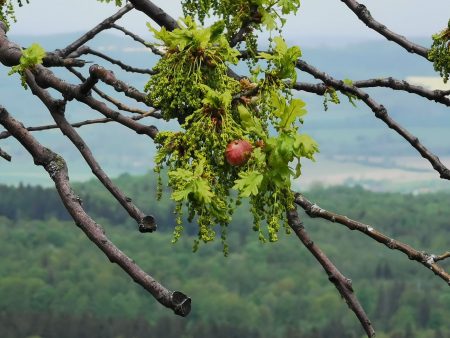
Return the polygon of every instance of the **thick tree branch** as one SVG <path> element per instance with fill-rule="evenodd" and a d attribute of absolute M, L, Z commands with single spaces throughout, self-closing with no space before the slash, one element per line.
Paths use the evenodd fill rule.
<path fill-rule="evenodd" d="M 448 273 L 440 266 L 436 262 L 450 256 L 448 252 L 440 256 L 436 256 L 428 253 L 419 251 L 406 244 L 391 238 L 380 232 L 370 225 L 365 224 L 351 219 L 346 216 L 341 215 L 328 211 L 309 201 L 306 197 L 298 193 L 295 196 L 295 203 L 302 207 L 310 217 L 319 217 L 334 223 L 342 224 L 351 230 L 356 230 L 368 236 L 392 250 L 397 250 L 407 255 L 409 259 L 419 262 L 450 285 L 450 274 Z"/>
<path fill-rule="evenodd" d="M 24 147 L 32 156 L 36 165 L 43 166 L 53 181 L 63 203 L 77 225 L 86 235 L 108 258 L 112 262 L 117 264 L 137 283 L 145 289 L 159 302 L 163 305 L 171 309 L 177 314 L 181 316 L 187 316 L 191 308 L 191 299 L 179 291 L 171 291 L 166 288 L 140 268 L 132 259 L 127 256 L 113 244 L 105 234 L 104 229 L 98 224 L 85 212 L 80 203 L 80 199 L 74 192 L 69 182 L 68 171 L 66 164 L 63 158 L 49 149 L 44 147 L 23 127 L 21 123 L 11 117 L 4 107 L 0 107 L 0 122 Z"/>
<path fill-rule="evenodd" d="M 345 300 L 350 309 L 355 313 L 366 333 L 368 337 L 375 337 L 375 332 L 370 321 L 358 300 L 352 288 L 351 281 L 342 274 L 329 259 L 321 249 L 313 242 L 304 228 L 303 224 L 300 219 L 296 210 L 294 209 L 287 212 L 288 224 L 300 240 L 322 266 L 326 272 L 330 280 L 335 286 L 341 295 Z"/>
<path fill-rule="evenodd" d="M 136 9 L 144 13 L 159 25 L 164 27 L 168 30 L 173 30 L 178 27 L 178 22 L 174 19 L 163 10 L 157 6 L 152 2 L 148 0 L 129 0 L 130 3 L 134 5 L 135 9 Z"/>
<path fill-rule="evenodd" d="M 429 50 L 426 48 L 412 42 L 407 39 L 403 36 L 396 33 L 390 30 L 384 25 L 374 19 L 367 8 L 363 5 L 353 0 L 340 0 L 352 11 L 356 14 L 359 19 L 363 22 L 370 28 L 374 30 L 383 36 L 387 39 L 394 42 L 407 50 L 408 52 L 417 54 L 427 59 Z"/>
<path fill-rule="evenodd" d="M 297 68 L 310 74 L 324 82 L 325 84 L 343 92 L 345 92 L 353 94 L 363 101 L 373 112 L 377 118 L 381 120 L 390 128 L 394 130 L 416 149 L 420 153 L 422 157 L 428 160 L 435 170 L 439 173 L 441 178 L 444 179 L 450 180 L 450 170 L 441 162 L 437 156 L 430 151 L 421 143 L 417 137 L 413 135 L 390 117 L 385 107 L 379 104 L 374 100 L 367 93 L 352 85 L 346 85 L 343 81 L 337 80 L 325 73 L 320 71 L 302 60 L 297 60 Z"/>

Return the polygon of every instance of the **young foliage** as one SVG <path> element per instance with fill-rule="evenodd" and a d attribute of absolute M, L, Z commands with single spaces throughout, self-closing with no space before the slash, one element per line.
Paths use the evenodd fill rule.
<path fill-rule="evenodd" d="M 12 0 L 0 0 L 0 21 L 2 21 L 9 27 L 11 23 L 11 19 L 15 23 L 17 20 L 15 14 L 15 6 Z M 30 0 L 21 1 L 23 0 L 17 0 L 15 1 L 14 1 L 19 7 L 23 7 L 24 2 L 28 4 Z"/>
<path fill-rule="evenodd" d="M 45 50 L 37 43 L 33 43 L 31 46 L 23 50 L 19 65 L 13 66 L 8 74 L 9 75 L 13 75 L 11 74 L 18 73 L 21 77 L 21 83 L 25 90 L 27 87 L 25 75 L 25 70 L 33 68 L 36 64 L 41 64 L 46 54 Z"/>
<path fill-rule="evenodd" d="M 181 121 L 201 107 L 204 89 L 203 85 L 223 92 L 236 86 L 237 82 L 227 76 L 228 64 L 236 64 L 239 53 L 230 47 L 222 33 L 224 28 L 223 22 L 219 22 L 207 28 L 198 27 L 192 18 L 188 17 L 179 23 L 181 27 L 170 32 L 163 28 L 159 31 L 148 25 L 149 28 L 160 41 L 167 51 L 155 67 L 157 74 L 152 77 L 145 87 L 150 102 L 155 106 L 160 108 L 165 119 L 177 118 Z"/>
<path fill-rule="evenodd" d="M 429 60 L 433 61 L 434 69 L 439 72 L 445 83 L 448 81 L 450 73 L 450 19 L 447 28 L 441 32 L 432 36 L 433 42 L 430 51 L 428 55 Z"/>
<path fill-rule="evenodd" d="M 209 27 L 200 27 L 188 16 L 180 24 L 180 28 L 170 31 L 149 27 L 157 39 L 161 41 L 165 53 L 155 67 L 156 75 L 152 76 L 146 87 L 149 99 L 155 107 L 160 108 L 165 119 L 178 119 L 183 130 L 179 132 L 160 132 L 155 140 L 158 145 L 155 171 L 159 173 L 168 172 L 168 185 L 172 190 L 171 198 L 177 203 L 176 210 L 177 217 L 174 235 L 174 242 L 181 236 L 183 213 L 186 207 L 188 221 L 196 220 L 199 226 L 195 250 L 201 241 L 208 242 L 215 238 L 215 225 L 221 225 L 225 255 L 227 251 L 225 230 L 237 205 L 244 198 L 248 198 L 254 219 L 253 227 L 261 240 L 276 241 L 281 224 L 287 229 L 286 211 L 293 207 L 293 197 L 291 191 L 291 179 L 300 177 L 301 171 L 301 157 L 311 159 L 318 150 L 317 144 L 306 134 L 300 134 L 298 125 L 306 114 L 305 103 L 297 98 L 293 98 L 286 81 L 296 81 L 295 62 L 301 54 L 299 47 L 288 47 L 282 37 L 274 37 L 274 45 L 270 53 L 262 53 L 254 60 L 265 59 L 267 67 L 258 71 L 266 75 L 262 78 L 243 78 L 238 81 L 229 75 L 229 65 L 237 63 L 239 53 L 229 45 L 223 33 L 227 24 L 221 21 Z M 263 224 L 267 224 L 267 233 L 261 229 Z"/>
<path fill-rule="evenodd" d="M 121 0 L 114 0 L 114 1 L 116 6 L 122 6 L 123 1 Z M 98 0 L 96 1 L 107 3 L 111 3 L 113 0 Z"/>
<path fill-rule="evenodd" d="M 222 20 L 225 24 L 227 38 L 233 37 L 241 28 L 246 27 L 245 32 L 245 41 L 248 50 L 254 54 L 257 50 L 257 40 L 254 32 L 255 28 L 259 30 L 266 29 L 270 31 L 276 30 L 280 30 L 286 20 L 284 16 L 292 13 L 296 13 L 300 6 L 300 0 L 182 0 L 184 14 L 198 18 L 203 25 L 205 18 L 213 15 Z"/>

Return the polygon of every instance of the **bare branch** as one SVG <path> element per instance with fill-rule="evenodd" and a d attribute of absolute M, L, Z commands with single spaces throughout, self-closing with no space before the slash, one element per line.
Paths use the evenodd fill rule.
<path fill-rule="evenodd" d="M 294 209 L 287 212 L 288 222 L 291 228 L 300 240 L 322 266 L 326 272 L 330 280 L 335 286 L 341 295 L 345 300 L 350 309 L 355 313 L 366 333 L 368 337 L 375 337 L 375 332 L 368 317 L 358 300 L 352 288 L 351 281 L 342 274 L 329 259 L 321 249 L 313 242 L 304 228 L 303 224 L 298 215 L 297 211 Z"/>
<path fill-rule="evenodd" d="M 396 33 L 390 30 L 384 25 L 374 19 L 371 15 L 368 9 L 363 5 L 353 0 L 340 0 L 345 4 L 357 15 L 359 19 L 363 22 L 370 28 L 374 30 L 385 37 L 389 40 L 394 42 L 407 50 L 408 52 L 417 54 L 423 57 L 428 60 L 428 49 L 412 42 L 407 39 L 403 36 Z"/>
<path fill-rule="evenodd" d="M 437 256 L 432 256 L 433 260 L 436 262 L 447 259 L 448 258 L 450 258 L 450 252 L 445 252 L 444 254 Z"/>
<path fill-rule="evenodd" d="M 396 90 L 400 90 L 415 94 L 436 102 L 441 103 L 447 106 L 450 106 L 450 98 L 445 97 L 447 95 L 446 91 L 440 90 L 429 90 L 421 86 L 413 85 L 404 80 L 399 80 L 389 77 L 390 78 L 375 79 L 371 79 L 358 81 L 354 81 L 353 84 L 354 86 L 359 88 L 380 87 L 385 87 L 390 88 Z"/>
<path fill-rule="evenodd" d="M 132 4 L 128 3 L 127 5 L 122 8 L 117 12 L 113 15 L 109 17 L 93 28 L 87 32 L 82 36 L 78 39 L 63 49 L 61 50 L 57 50 L 55 53 L 60 56 L 65 57 L 71 53 L 76 50 L 87 42 L 92 39 L 98 34 L 104 30 L 109 29 L 112 24 L 119 19 L 133 8 Z"/>
<path fill-rule="evenodd" d="M 148 104 L 148 100 L 146 94 L 142 93 L 135 88 L 126 84 L 122 81 L 118 80 L 115 76 L 113 72 L 106 69 L 98 65 L 92 65 L 89 69 L 90 77 L 94 79 L 99 79 L 103 82 L 107 84 L 112 86 L 115 90 L 119 92 L 123 92 L 126 96 L 134 99 L 139 102 L 143 103 Z"/>
<path fill-rule="evenodd" d="M 130 3 L 133 4 L 136 9 L 144 13 L 159 25 L 164 27 L 168 30 L 173 30 L 178 27 L 178 24 L 175 19 L 174 19 L 163 10 L 157 6 L 152 2 L 148 0 L 129 0 Z"/>
<path fill-rule="evenodd" d="M 96 160 L 88 146 L 66 119 L 64 115 L 66 102 L 54 100 L 47 91 L 39 87 L 35 82 L 34 77 L 30 71 L 26 71 L 27 82 L 34 95 L 38 96 L 41 101 L 45 104 L 62 133 L 67 136 L 79 151 L 94 174 L 104 186 L 116 199 L 128 213 L 137 222 L 140 232 L 152 232 L 156 230 L 156 223 L 153 216 L 144 214 L 139 208 L 132 203 L 131 199 L 124 195 L 120 189 L 112 182 Z"/>
<path fill-rule="evenodd" d="M 69 181 L 67 165 L 63 158 L 49 149 L 43 146 L 16 120 L 12 118 L 6 110 L 0 106 L 0 122 L 24 147 L 33 157 L 35 164 L 43 166 L 53 181 L 63 203 L 77 225 L 86 235 L 108 258 L 112 262 L 117 264 L 137 283 L 150 293 L 158 302 L 174 311 L 177 315 L 186 316 L 189 314 L 191 307 L 191 299 L 179 291 L 171 291 L 166 288 L 140 268 L 136 263 L 113 244 L 106 235 L 104 229 L 91 218 L 84 210 L 81 205 L 79 197 L 73 191 Z"/>
<path fill-rule="evenodd" d="M 11 159 L 11 156 L 6 152 L 0 148 L 0 157 L 1 157 L 7 161 L 9 161 L 10 163 Z"/>
<path fill-rule="evenodd" d="M 152 75 L 156 73 L 153 70 L 133 67 L 124 63 L 119 60 L 114 59 L 102 53 L 92 49 L 88 46 L 84 46 L 79 49 L 78 50 L 80 54 L 89 54 L 94 55 L 103 59 L 109 62 L 118 66 L 127 72 L 132 72 L 142 74 L 147 74 Z"/>
<path fill-rule="evenodd" d="M 54 53 L 46 53 L 46 55 L 43 60 L 43 65 L 46 67 L 83 67 L 86 63 L 86 61 L 73 58 L 63 58 Z"/>
<path fill-rule="evenodd" d="M 107 118 L 102 118 L 100 119 L 96 119 L 81 121 L 76 123 L 72 123 L 71 126 L 75 128 L 77 128 L 88 125 L 95 124 L 100 124 L 104 123 L 115 122 L 114 120 Z M 27 130 L 32 132 L 37 131 L 42 131 L 60 128 L 55 124 L 52 125 L 46 125 L 26 128 Z M 8 131 L 4 131 L 0 133 L 0 139 L 5 139 L 11 136 L 11 135 Z M 137 121 L 141 119 L 152 115 L 148 115 L 143 114 L 143 115 L 136 116 L 130 117 L 134 120 Z"/>
<path fill-rule="evenodd" d="M 316 94 L 319 95 L 324 95 L 327 89 L 327 86 L 322 83 L 316 84 L 307 83 L 301 82 L 297 82 L 292 85 L 292 88 L 299 91 L 303 91 Z"/>
<path fill-rule="evenodd" d="M 112 103 L 120 110 L 147 116 L 151 116 L 155 118 L 161 119 L 162 115 L 156 112 L 156 109 L 151 109 L 150 111 L 146 111 L 126 105 L 110 96 L 106 94 L 93 85 L 92 90 L 104 99 Z M 81 73 L 70 67 L 67 69 L 76 76 L 85 83 L 86 79 Z"/>
<path fill-rule="evenodd" d="M 297 60 L 297 68 L 310 74 L 324 82 L 326 84 L 341 91 L 353 94 L 363 101 L 374 113 L 376 117 L 380 119 L 390 128 L 396 131 L 400 135 L 420 153 L 422 157 L 428 160 L 435 170 L 439 173 L 441 178 L 450 180 L 450 171 L 439 159 L 439 158 L 430 151 L 421 143 L 417 137 L 413 135 L 389 116 L 385 107 L 379 104 L 374 100 L 365 92 L 358 88 L 352 85 L 346 85 L 343 81 L 337 80 L 325 73 L 320 71 L 302 60 Z"/>
<path fill-rule="evenodd" d="M 419 251 L 406 244 L 391 238 L 380 232 L 370 225 L 365 224 L 351 219 L 346 216 L 341 215 L 328 211 L 309 201 L 306 197 L 298 193 L 295 196 L 295 203 L 302 207 L 310 217 L 319 217 L 334 223 L 342 224 L 351 230 L 356 230 L 363 233 L 392 250 L 397 250 L 407 255 L 409 259 L 419 262 L 438 276 L 450 285 L 450 274 L 448 273 L 441 267 L 435 263 L 439 260 L 438 257 L 442 257 L 446 258 L 445 254 L 437 257 L 427 253 Z"/>
<path fill-rule="evenodd" d="M 146 42 L 146 41 L 139 36 L 126 29 L 123 27 L 116 24 L 114 24 L 110 26 L 112 27 L 110 28 L 114 28 L 122 32 L 126 35 L 131 37 L 132 39 L 146 47 L 150 49 L 153 53 L 161 56 L 165 55 L 151 43 Z"/>

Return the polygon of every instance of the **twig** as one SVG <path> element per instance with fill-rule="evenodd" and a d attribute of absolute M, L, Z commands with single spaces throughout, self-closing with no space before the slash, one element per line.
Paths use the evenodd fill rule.
<path fill-rule="evenodd" d="M 148 103 L 147 96 L 139 91 L 135 88 L 126 84 L 126 83 L 117 79 L 112 71 L 106 69 L 98 65 L 92 65 L 89 69 L 90 77 L 95 79 L 99 79 L 103 82 L 113 87 L 116 91 L 125 93 L 124 94 L 128 97 L 132 98 L 137 101 L 144 103 Z"/>
<path fill-rule="evenodd" d="M 358 81 L 354 81 L 353 84 L 354 86 L 359 88 L 380 87 L 385 87 L 390 88 L 396 90 L 400 90 L 415 94 L 436 102 L 441 103 L 447 106 L 450 106 L 450 98 L 446 98 L 446 92 L 442 90 L 429 90 L 421 86 L 413 85 L 408 82 L 404 80 L 399 80 L 389 77 L 390 78 L 372 79 Z"/>
<path fill-rule="evenodd" d="M 448 258 L 450 258 L 450 252 L 445 252 L 444 254 L 437 256 L 433 256 L 433 259 L 435 262 L 447 259 Z"/>
<path fill-rule="evenodd" d="M 408 52 L 417 54 L 427 59 L 429 50 L 426 48 L 410 41 L 403 36 L 396 33 L 390 30 L 384 25 L 374 19 L 367 8 L 363 5 L 353 0 L 340 0 L 352 11 L 357 15 L 359 19 L 363 22 L 370 28 L 387 38 L 387 39 L 396 43 L 407 50 Z"/>
<path fill-rule="evenodd" d="M 82 67 L 86 64 L 86 61 L 73 58 L 63 58 L 58 55 L 54 53 L 46 53 L 46 55 L 43 60 L 43 65 L 46 67 Z"/>
<path fill-rule="evenodd" d="M 69 181 L 67 165 L 63 158 L 49 149 L 43 146 L 24 128 L 20 122 L 12 118 L 6 110 L 0 106 L 0 122 L 24 147 L 32 156 L 36 165 L 40 165 L 44 167 L 53 181 L 63 203 L 77 225 L 98 248 L 103 251 L 110 261 L 117 264 L 137 283 L 150 293 L 158 302 L 174 311 L 177 315 L 186 316 L 189 314 L 191 307 L 191 298 L 178 291 L 171 291 L 166 288 L 139 267 L 134 261 L 114 245 L 106 235 L 104 229 L 91 218 L 81 206 L 79 197 L 73 191 Z"/>
<path fill-rule="evenodd" d="M 139 208 L 132 203 L 131 199 L 124 195 L 120 189 L 116 186 L 106 174 L 96 160 L 88 146 L 66 119 L 64 115 L 65 109 L 65 102 L 54 100 L 47 91 L 39 87 L 36 83 L 34 77 L 28 69 L 26 72 L 27 83 L 34 94 L 45 104 L 62 133 L 67 136 L 79 151 L 94 174 L 104 186 L 116 199 L 128 213 L 138 224 L 140 232 L 151 232 L 155 231 L 157 227 L 153 216 L 144 214 Z"/>
<path fill-rule="evenodd" d="M 106 29 L 110 28 L 111 24 L 112 24 L 119 19 L 133 8 L 132 4 L 128 3 L 127 5 L 122 8 L 117 12 L 103 21 L 99 24 L 87 32 L 82 36 L 78 39 L 63 49 L 55 51 L 56 54 L 60 56 L 65 57 L 80 47 L 93 38 L 102 31 Z"/>
<path fill-rule="evenodd" d="M 345 216 L 328 211 L 309 201 L 306 197 L 298 193 L 295 196 L 295 203 L 302 207 L 310 217 L 319 217 L 334 223 L 342 224 L 351 230 L 356 230 L 368 236 L 392 250 L 397 250 L 407 255 L 409 259 L 419 262 L 450 285 L 450 274 L 446 272 L 443 268 L 439 266 L 436 262 L 445 258 L 450 257 L 450 253 L 438 256 L 419 251 L 406 244 L 391 238 L 380 232 L 370 225 L 365 224 L 351 219 Z"/>
<path fill-rule="evenodd" d="M 430 151 L 421 143 L 417 137 L 413 135 L 390 117 L 385 107 L 379 104 L 369 96 L 369 94 L 354 86 L 345 84 L 343 81 L 337 80 L 325 73 L 320 71 L 302 60 L 297 60 L 296 64 L 297 68 L 310 74 L 324 82 L 326 84 L 341 91 L 353 94 L 363 101 L 372 110 L 376 117 L 380 119 L 390 128 L 394 130 L 416 149 L 420 153 L 422 157 L 428 160 L 435 170 L 439 173 L 441 178 L 444 179 L 450 180 L 450 170 L 441 162 L 437 156 Z"/>
<path fill-rule="evenodd" d="M 1 157 L 7 161 L 11 162 L 11 156 L 6 152 L 0 148 L 0 157 Z"/>
<path fill-rule="evenodd" d="M 76 123 L 72 123 L 71 126 L 75 128 L 77 128 L 88 125 L 95 124 L 107 123 L 111 122 L 115 122 L 115 121 L 109 118 L 99 118 L 101 119 L 96 119 L 81 121 Z M 27 127 L 26 129 L 31 132 L 49 130 L 59 128 L 56 124 L 51 124 L 53 125 L 45 125 L 33 127 Z M 8 131 L 4 131 L 0 133 L 0 139 L 5 139 L 11 136 L 11 135 Z M 142 115 L 130 117 L 134 120 L 137 121 L 148 116 L 153 116 L 144 114 Z"/>
<path fill-rule="evenodd" d="M 321 250 L 311 239 L 305 229 L 298 215 L 297 211 L 294 209 L 287 212 L 287 216 L 289 225 L 300 240 L 322 266 L 326 272 L 330 280 L 335 286 L 341 295 L 345 300 L 350 309 L 355 313 L 366 333 L 368 337 L 375 337 L 375 332 L 367 315 L 358 300 L 353 290 L 350 280 L 344 276 Z"/>
<path fill-rule="evenodd" d="M 133 67 L 124 63 L 119 60 L 114 59 L 102 53 L 92 49 L 85 45 L 81 52 L 84 54 L 89 54 L 94 55 L 103 59 L 109 62 L 118 66 L 127 72 L 132 72 L 140 74 L 145 74 L 154 75 L 155 73 L 153 70 Z"/>
<path fill-rule="evenodd" d="M 153 108 L 149 111 L 146 111 L 126 105 L 110 96 L 106 94 L 93 85 L 92 90 L 104 99 L 112 103 L 120 110 L 147 116 L 151 116 L 158 119 L 162 118 L 161 114 L 156 112 L 157 110 Z M 87 80 L 81 73 L 70 67 L 66 68 L 83 82 Z"/>
<path fill-rule="evenodd" d="M 150 49 L 155 54 L 162 56 L 165 54 L 163 53 L 151 43 L 146 42 L 146 41 L 139 36 L 135 34 L 123 27 L 116 24 L 112 24 L 111 27 L 116 29 L 122 32 L 126 35 L 129 36 L 135 41 Z"/>

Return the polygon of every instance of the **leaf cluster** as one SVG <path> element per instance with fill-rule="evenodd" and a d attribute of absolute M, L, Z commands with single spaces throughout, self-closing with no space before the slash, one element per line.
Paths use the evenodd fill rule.
<path fill-rule="evenodd" d="M 123 2 L 122 0 L 114 0 L 114 1 L 116 6 L 122 6 Z M 103 3 L 111 3 L 113 0 L 96 0 Z"/>
<path fill-rule="evenodd" d="M 38 64 L 41 64 L 46 54 L 45 50 L 37 43 L 33 43 L 31 46 L 23 50 L 21 55 L 20 62 L 18 65 L 12 67 L 8 75 L 13 75 L 11 74 L 18 73 L 21 77 L 21 83 L 25 90 L 27 87 L 25 75 L 25 70 L 31 69 Z"/>
<path fill-rule="evenodd" d="M 6 25 L 8 28 L 10 25 L 11 21 L 16 22 L 17 20 L 15 14 L 15 7 L 14 2 L 20 7 L 22 7 L 25 1 L 28 5 L 29 1 L 30 0 L 15 0 L 17 1 L 9 0 L 0 0 L 0 21 L 3 21 Z"/>
<path fill-rule="evenodd" d="M 434 69 L 439 72 L 445 83 L 448 81 L 450 73 L 450 19 L 447 28 L 441 32 L 432 36 L 433 40 L 433 44 L 432 45 L 428 55 L 429 60 L 433 61 Z"/>
<path fill-rule="evenodd" d="M 188 15 L 198 18 L 202 24 L 206 17 L 214 16 L 224 21 L 226 28 L 226 34 L 228 38 L 234 36 L 241 28 L 245 27 L 245 41 L 248 50 L 254 52 L 257 50 L 257 40 L 254 32 L 255 28 L 259 30 L 266 29 L 270 31 L 278 29 L 279 31 L 286 21 L 284 16 L 296 12 L 300 6 L 300 0 L 185 0 L 182 2 L 184 15 Z"/>
<path fill-rule="evenodd" d="M 177 118 L 182 124 L 183 132 L 160 132 L 157 137 L 158 150 L 155 160 L 157 173 L 168 172 L 168 185 L 172 190 L 171 198 L 177 203 L 175 210 L 177 214 L 174 241 L 181 236 L 184 211 L 186 207 L 189 222 L 196 219 L 199 227 L 195 250 L 200 242 L 209 242 L 215 238 L 215 225 L 220 225 L 225 255 L 227 251 L 226 238 L 226 228 L 236 207 L 243 198 L 248 198 L 254 221 L 253 227 L 262 241 L 276 241 L 281 223 L 287 230 L 286 211 L 294 205 L 291 190 L 291 179 L 300 177 L 301 171 L 300 158 L 313 159 L 314 153 L 318 151 L 318 146 L 308 135 L 298 133 L 298 124 L 306 113 L 305 104 L 302 100 L 283 95 L 286 90 L 283 80 L 296 78 L 295 61 L 301 55 L 298 47 L 288 48 L 282 37 L 276 38 L 273 54 L 264 54 L 259 57 L 270 59 L 265 78 L 253 81 L 244 77 L 239 82 L 227 75 L 226 64 L 235 61 L 236 55 L 219 33 L 223 30 L 223 23 L 207 28 L 198 28 L 191 19 L 186 19 L 184 27 L 170 32 L 151 28 L 157 38 L 163 42 L 166 53 L 155 67 L 160 71 L 150 81 L 147 87 L 150 99 L 162 109 L 166 119 Z M 226 145 L 238 140 L 245 140 L 253 146 L 249 160 L 240 166 L 232 166 L 225 159 Z M 267 235 L 262 229 L 263 224 L 267 224 Z M 214 66 L 209 65 L 206 60 L 213 60 Z"/>
<path fill-rule="evenodd" d="M 227 76 L 228 65 L 237 63 L 238 52 L 229 46 L 228 42 L 222 34 L 224 27 L 223 23 L 219 22 L 207 28 L 198 27 L 192 18 L 188 17 L 179 23 L 182 27 L 168 32 L 164 27 L 159 31 L 148 25 L 150 29 L 161 42 L 166 53 L 154 68 L 157 74 L 152 77 L 145 87 L 150 102 L 155 106 L 161 109 L 163 116 L 167 119 L 176 118 L 183 122 L 185 118 L 201 107 L 204 89 L 202 85 L 221 90 L 229 89 L 236 85 L 236 81 Z"/>

